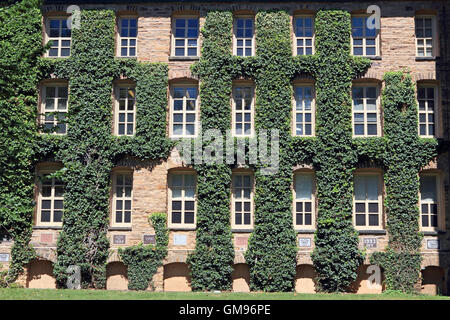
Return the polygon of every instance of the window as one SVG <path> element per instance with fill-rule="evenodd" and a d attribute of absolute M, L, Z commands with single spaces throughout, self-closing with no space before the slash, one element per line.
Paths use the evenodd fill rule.
<path fill-rule="evenodd" d="M 296 17 L 295 20 L 294 30 L 295 38 L 296 55 L 312 55 L 314 52 L 314 22 L 313 17 L 307 16 L 302 16 L 300 17 Z"/>
<path fill-rule="evenodd" d="M 436 88 L 432 86 L 419 86 L 418 89 L 419 118 L 419 135 L 427 137 L 434 137 L 436 134 L 436 120 L 435 118 L 436 114 L 435 110 L 437 105 L 436 102 Z"/>
<path fill-rule="evenodd" d="M 254 105 L 253 92 L 254 92 L 253 87 L 249 86 L 239 86 L 233 88 L 233 132 L 235 136 L 253 136 L 253 103 Z"/>
<path fill-rule="evenodd" d="M 253 226 L 253 178 L 251 174 L 247 173 L 241 174 L 233 174 L 232 185 L 232 224 L 233 228 L 241 229 L 252 228 Z"/>
<path fill-rule="evenodd" d="M 245 57 L 254 55 L 254 26 L 252 17 L 236 17 L 234 25 L 234 55 Z"/>
<path fill-rule="evenodd" d="M 352 87 L 353 129 L 354 136 L 360 136 L 364 137 L 371 136 L 377 136 L 381 135 L 381 131 L 378 95 L 378 86 L 358 86 L 360 85 Z"/>
<path fill-rule="evenodd" d="M 44 128 L 44 132 L 50 132 L 56 134 L 66 134 L 67 130 L 66 117 L 68 110 L 68 86 L 64 84 L 56 84 L 52 85 L 47 85 L 42 87 L 41 121 Z"/>
<path fill-rule="evenodd" d="M 170 215 L 169 222 L 169 227 L 175 227 L 179 226 L 183 227 L 194 227 L 196 220 L 195 216 L 196 214 L 196 176 L 192 173 L 178 173 L 169 175 L 169 211 Z"/>
<path fill-rule="evenodd" d="M 314 177 L 313 173 L 299 173 L 295 174 L 294 183 L 294 203 L 293 207 L 294 211 L 294 226 L 304 228 L 314 228 L 315 220 L 314 222 L 315 208 L 314 181 Z"/>
<path fill-rule="evenodd" d="M 435 174 L 425 173 L 427 174 L 421 174 L 420 179 L 420 210 L 421 220 L 420 225 L 422 230 L 429 231 L 438 229 L 440 212 L 442 211 L 440 203 L 441 203 L 440 195 L 439 190 L 440 180 L 439 175 Z"/>
<path fill-rule="evenodd" d="M 137 18 L 133 17 L 124 17 L 119 19 L 119 56 L 124 57 L 136 57 L 137 32 Z"/>
<path fill-rule="evenodd" d="M 185 18 L 179 17 L 174 19 L 173 35 L 172 39 L 172 55 L 179 57 L 195 57 L 200 55 L 198 51 L 199 47 L 198 43 L 199 39 L 199 19 L 191 17 L 192 18 Z"/>
<path fill-rule="evenodd" d="M 66 57 L 70 56 L 71 44 L 71 29 L 69 29 L 67 25 L 67 21 L 68 17 L 61 18 L 49 18 L 47 25 L 47 40 L 52 42 L 49 50 L 47 54 L 48 57 Z"/>
<path fill-rule="evenodd" d="M 62 181 L 56 178 L 50 178 L 48 175 L 52 172 L 42 172 L 39 178 L 40 182 L 38 184 L 39 193 L 37 225 L 42 226 L 62 226 L 62 220 L 64 208 L 63 199 L 64 201 L 64 185 Z"/>
<path fill-rule="evenodd" d="M 197 119 L 198 115 L 197 106 L 197 86 L 191 86 L 177 85 L 172 87 L 171 100 L 171 137 L 192 137 L 196 136 L 198 123 Z"/>
<path fill-rule="evenodd" d="M 116 89 L 116 96 L 115 129 L 115 135 L 127 135 L 131 136 L 134 135 L 135 129 L 136 99 L 134 86 L 117 86 Z"/>
<path fill-rule="evenodd" d="M 375 56 L 379 55 L 378 44 L 379 40 L 377 28 L 370 29 L 367 25 L 367 21 L 369 17 L 363 16 L 354 16 L 351 21 L 352 23 L 352 49 L 353 55 L 366 56 Z"/>
<path fill-rule="evenodd" d="M 132 205 L 132 200 L 133 178 L 132 173 L 128 172 L 118 172 L 113 175 L 113 193 L 114 191 L 113 200 L 113 221 L 112 225 L 116 226 L 131 225 Z"/>
<path fill-rule="evenodd" d="M 293 114 L 294 114 L 294 135 L 299 136 L 312 136 L 314 133 L 314 116 L 313 93 L 313 86 L 294 86 L 294 96 L 295 106 Z"/>
<path fill-rule="evenodd" d="M 354 223 L 357 229 L 377 229 L 381 228 L 382 199 L 381 188 L 381 175 L 377 174 L 355 174 L 354 179 L 354 194 L 353 209 Z"/>
<path fill-rule="evenodd" d="M 432 16 L 419 16 L 415 18 L 415 26 L 416 48 L 416 56 L 421 57 L 431 57 L 435 56 L 435 49 L 434 51 L 435 43 L 435 18 Z"/>

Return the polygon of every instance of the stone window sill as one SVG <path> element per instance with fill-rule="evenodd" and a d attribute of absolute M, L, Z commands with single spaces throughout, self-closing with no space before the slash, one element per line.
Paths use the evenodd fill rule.
<path fill-rule="evenodd" d="M 358 230 L 358 233 L 361 235 L 368 235 L 366 234 L 373 235 L 384 235 L 386 234 L 386 230 Z"/>
<path fill-rule="evenodd" d="M 62 230 L 62 226 L 33 226 L 33 230 Z"/>
<path fill-rule="evenodd" d="M 196 61 L 200 59 L 200 57 L 198 56 L 187 56 L 189 57 L 181 56 L 169 56 L 169 61 Z"/>
<path fill-rule="evenodd" d="M 132 231 L 132 227 L 110 227 L 109 226 L 108 231 Z"/>
<path fill-rule="evenodd" d="M 196 227 L 168 227 L 169 231 L 195 231 L 196 229 Z"/>
<path fill-rule="evenodd" d="M 434 61 L 440 57 L 416 57 L 415 60 L 418 61 Z"/>
<path fill-rule="evenodd" d="M 234 233 L 252 233 L 253 231 L 253 229 L 231 229 L 231 232 Z"/>
<path fill-rule="evenodd" d="M 429 236 L 438 236 L 440 234 L 445 234 L 446 232 L 447 231 L 440 230 L 436 230 L 434 231 L 420 231 L 424 234 L 422 235 Z"/>
<path fill-rule="evenodd" d="M 314 234 L 316 230 L 314 229 L 296 229 L 296 231 L 295 229 L 296 233 L 301 234 Z"/>

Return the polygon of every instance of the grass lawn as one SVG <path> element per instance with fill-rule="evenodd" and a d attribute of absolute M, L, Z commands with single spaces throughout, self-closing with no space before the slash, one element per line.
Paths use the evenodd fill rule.
<path fill-rule="evenodd" d="M 330 294 L 309 294 L 287 293 L 232 293 L 228 292 L 220 293 L 186 292 L 147 292 L 125 291 L 89 290 L 72 290 L 34 289 L 17 288 L 13 289 L 0 289 L 0 300 L 317 300 L 416 300 L 450 300 L 450 297 L 442 296 L 415 295 L 397 294 Z"/>

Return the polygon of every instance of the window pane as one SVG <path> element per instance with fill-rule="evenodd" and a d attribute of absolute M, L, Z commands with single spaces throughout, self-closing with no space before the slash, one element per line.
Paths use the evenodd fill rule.
<path fill-rule="evenodd" d="M 308 200 L 312 199 L 312 175 L 296 175 L 295 189 L 296 193 L 296 199 L 304 199 Z"/>
<path fill-rule="evenodd" d="M 50 211 L 46 210 L 42 210 L 41 213 L 41 222 L 50 222 Z"/>
<path fill-rule="evenodd" d="M 354 189 L 355 199 L 358 200 L 366 200 L 366 191 L 365 180 L 363 176 L 358 176 L 357 174 L 354 178 Z"/>
<path fill-rule="evenodd" d="M 376 176 L 368 176 L 366 177 L 367 181 L 367 199 L 370 200 L 378 200 L 378 196 L 379 192 L 378 187 L 378 177 Z"/>
<path fill-rule="evenodd" d="M 420 186 L 421 200 L 424 201 L 437 202 L 436 180 L 436 176 L 422 176 L 420 179 Z"/>
<path fill-rule="evenodd" d="M 58 211 L 54 211 L 54 217 L 53 222 L 62 222 L 63 211 L 57 210 Z"/>
<path fill-rule="evenodd" d="M 181 223 L 181 212 L 172 212 L 172 223 Z"/>
<path fill-rule="evenodd" d="M 366 225 L 365 220 L 365 215 L 363 214 L 356 214 L 356 226 L 364 226 Z"/>

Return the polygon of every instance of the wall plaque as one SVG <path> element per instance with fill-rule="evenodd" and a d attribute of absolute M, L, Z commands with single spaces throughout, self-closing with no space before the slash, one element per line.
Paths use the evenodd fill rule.
<path fill-rule="evenodd" d="M 7 253 L 0 253 L 0 262 L 9 262 L 10 255 Z"/>
<path fill-rule="evenodd" d="M 239 236 L 235 238 L 235 242 L 236 246 L 247 246 L 248 244 L 248 237 L 245 237 Z"/>
<path fill-rule="evenodd" d="M 146 244 L 155 244 L 156 242 L 156 240 L 155 235 L 152 235 L 148 234 L 143 236 L 143 243 Z"/>
<path fill-rule="evenodd" d="M 43 243 L 52 243 L 53 241 L 53 234 L 41 234 L 40 237 L 40 242 Z"/>
<path fill-rule="evenodd" d="M 176 245 L 183 246 L 187 245 L 187 236 L 185 235 L 174 235 L 173 240 L 173 244 Z"/>
<path fill-rule="evenodd" d="M 0 243 L 10 243 L 12 242 L 12 238 L 6 237 L 6 236 L 2 238 L 0 238 Z"/>
<path fill-rule="evenodd" d="M 363 244 L 365 248 L 376 248 L 377 246 L 377 238 L 364 238 L 363 240 Z"/>
<path fill-rule="evenodd" d="M 439 240 L 434 239 L 431 239 L 427 240 L 427 249 L 438 249 L 440 248 L 440 244 Z"/>
<path fill-rule="evenodd" d="M 311 238 L 299 238 L 298 241 L 299 247 L 311 247 Z"/>
<path fill-rule="evenodd" d="M 126 236 L 124 235 L 114 235 L 113 238 L 113 244 L 125 244 L 126 242 Z"/>

